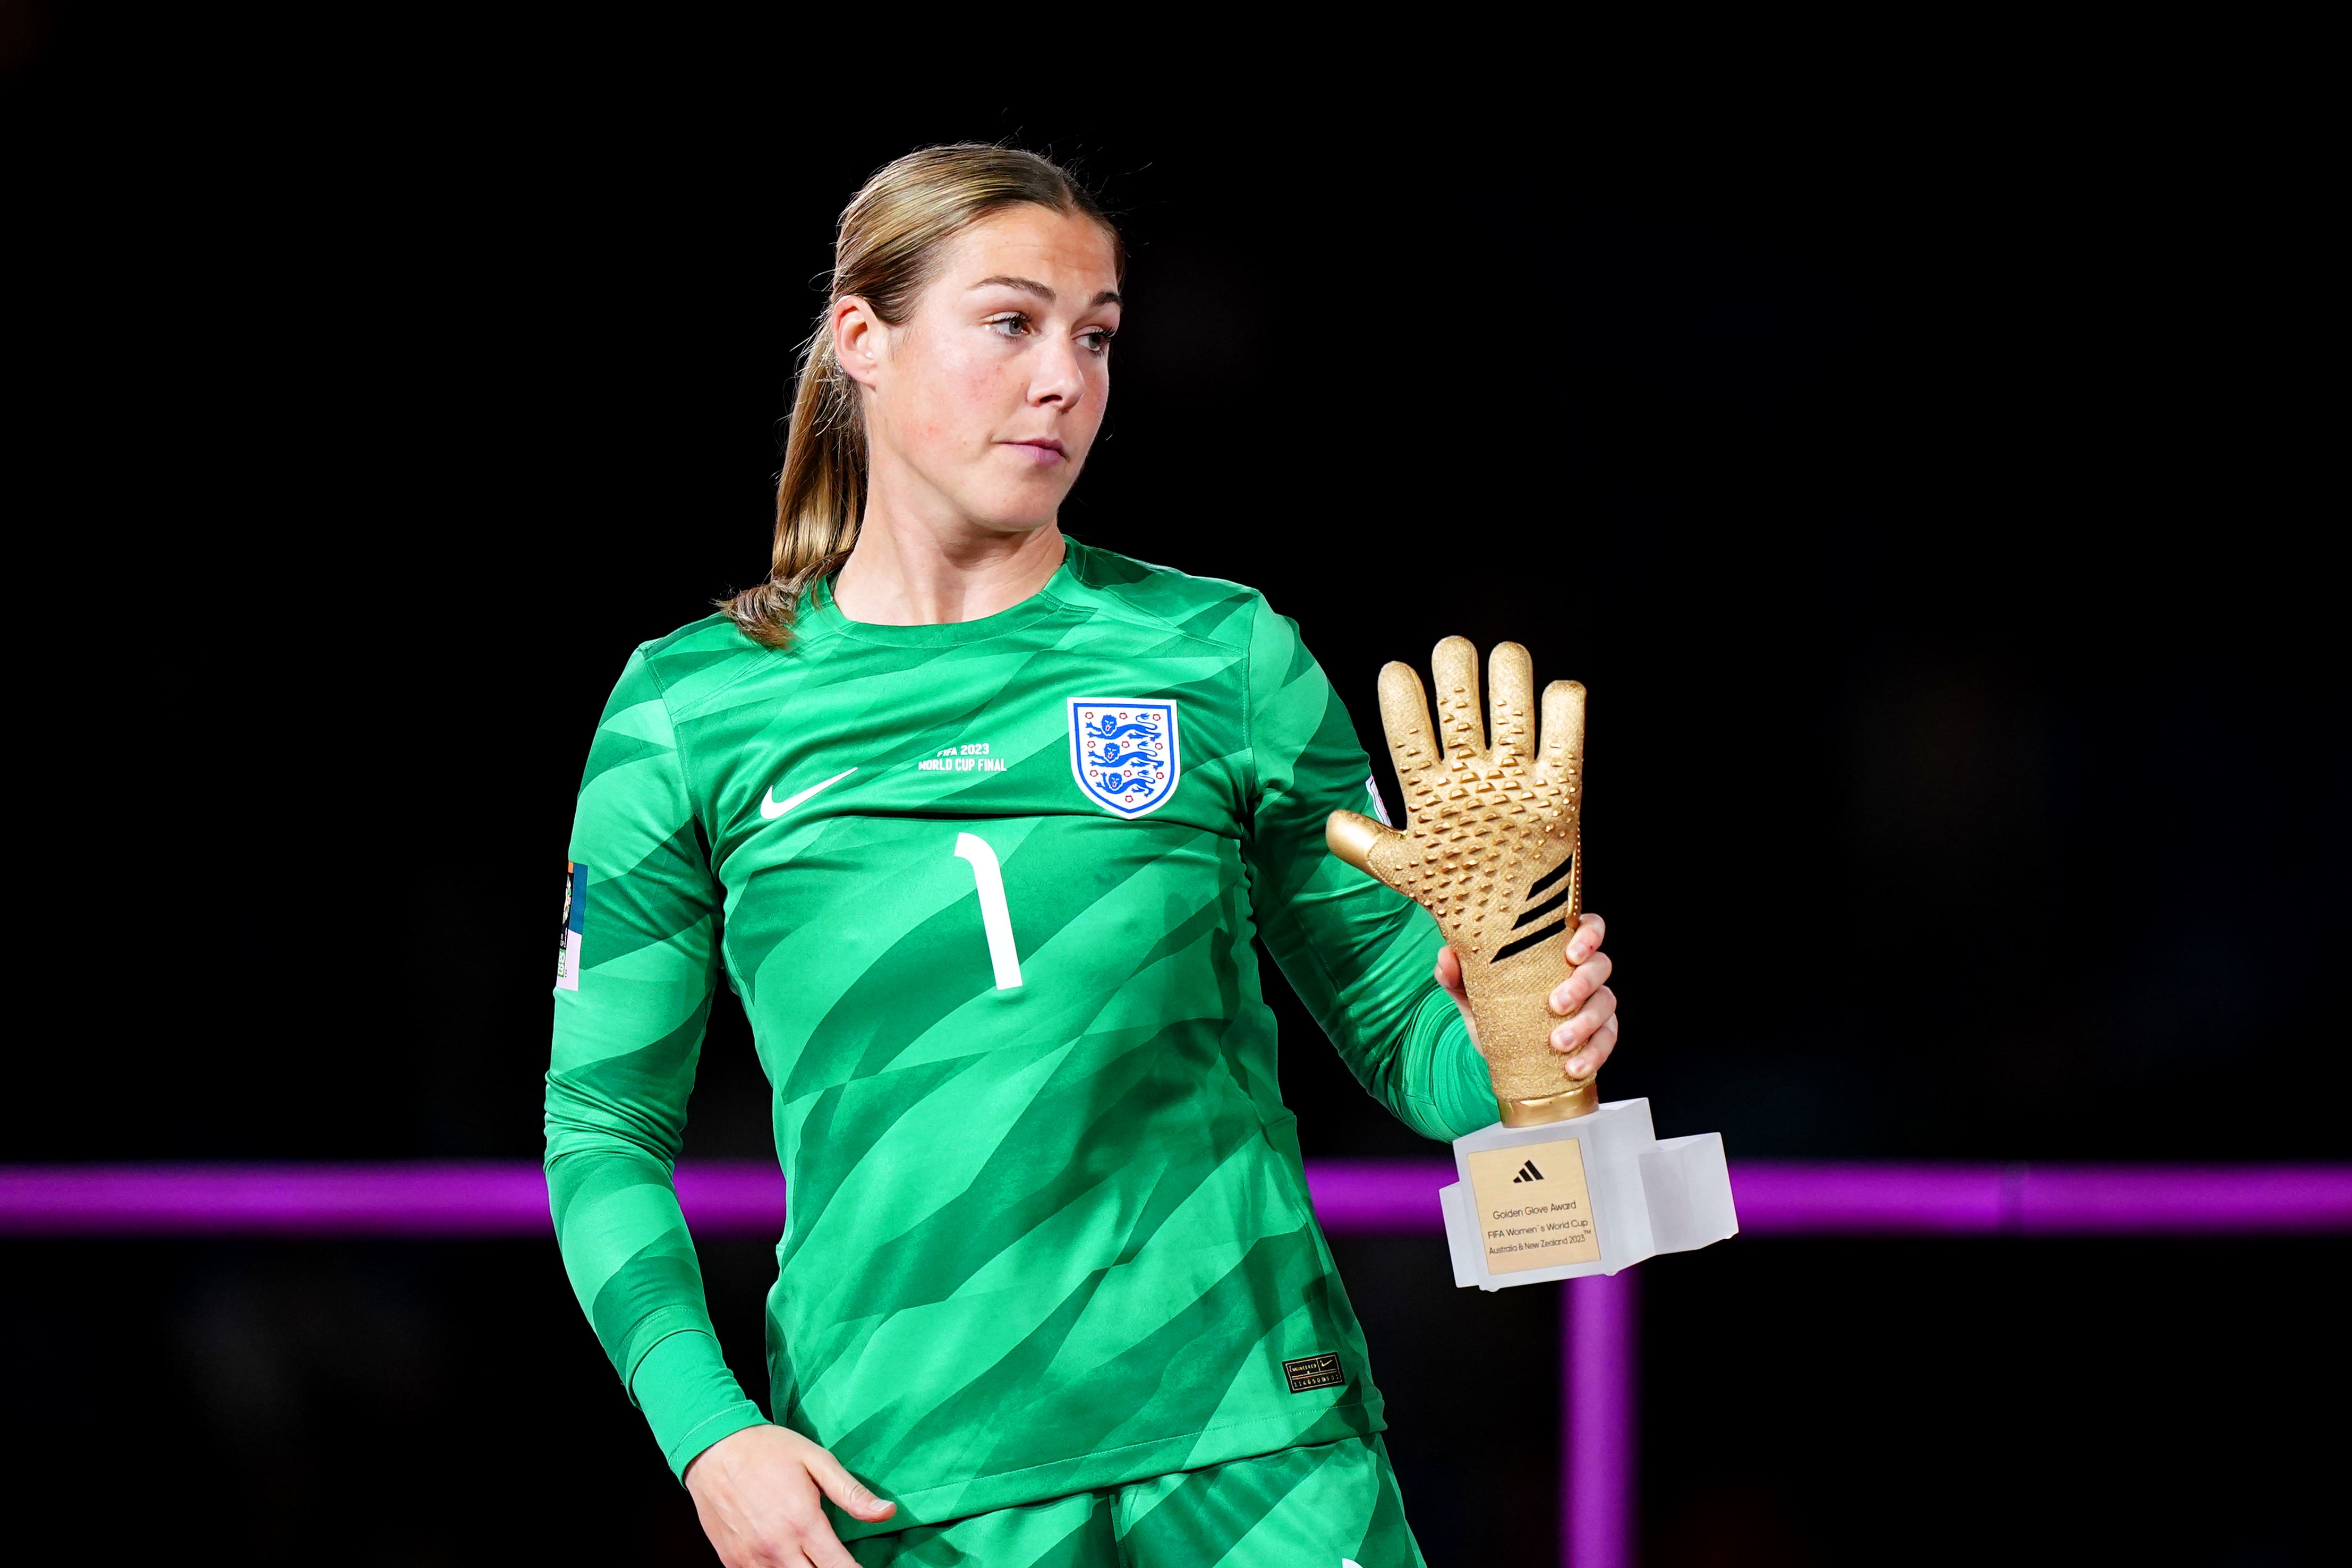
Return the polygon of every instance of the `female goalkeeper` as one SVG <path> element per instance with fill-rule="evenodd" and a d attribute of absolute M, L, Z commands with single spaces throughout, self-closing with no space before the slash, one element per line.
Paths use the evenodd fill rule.
<path fill-rule="evenodd" d="M 1121 306 L 1122 245 L 1102 211 L 1055 164 L 1018 150 L 965 144 L 916 152 L 876 174 L 841 216 L 829 304 L 808 349 L 790 420 L 771 580 L 632 655 L 599 724 L 579 797 L 546 1110 L 547 1174 L 565 1268 L 603 1344 L 728 1564 L 1394 1568 L 1420 1563 L 1379 1436 L 1384 1423 L 1360 1331 L 1311 1209 L 1251 938 L 1264 942 L 1364 1087 L 1417 1131 L 1445 1140 L 1492 1123 L 1496 1108 L 1462 1007 L 1459 968 L 1426 912 L 1326 851 L 1326 816 L 1366 805 L 1370 768 L 1345 710 L 1290 622 L 1247 587 L 1145 564 L 1064 537 L 1056 518 L 1102 422 Z M 722 983 L 740 995 L 768 1079 L 791 1211 L 767 1307 L 771 1420 L 746 1397 L 720 1355 L 670 1176 L 710 1001 Z M 1596 1071 L 1618 1035 L 1599 919 L 1569 931 L 1552 1044 L 1576 1078 Z"/>

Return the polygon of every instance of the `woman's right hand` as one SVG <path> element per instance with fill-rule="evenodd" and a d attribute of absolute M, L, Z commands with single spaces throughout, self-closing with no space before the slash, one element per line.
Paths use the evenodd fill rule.
<path fill-rule="evenodd" d="M 829 1451 L 802 1434 L 780 1426 L 763 1425 L 740 1430 L 707 1448 L 688 1466 L 684 1479 L 704 1529 L 725 1568 L 857 1568 L 853 1558 L 835 1535 L 822 1508 L 822 1496 L 859 1520 L 880 1522 L 895 1511 L 896 1504 L 877 1498 L 844 1468 Z"/>

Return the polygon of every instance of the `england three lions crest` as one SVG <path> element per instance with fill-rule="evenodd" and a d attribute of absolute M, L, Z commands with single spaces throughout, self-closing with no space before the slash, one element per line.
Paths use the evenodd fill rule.
<path fill-rule="evenodd" d="M 1094 801 L 1123 817 L 1138 817 L 1155 810 L 1173 795 L 1181 773 L 1177 706 L 1172 700 L 1093 698 L 1070 700 L 1071 768 L 1082 791 Z"/>

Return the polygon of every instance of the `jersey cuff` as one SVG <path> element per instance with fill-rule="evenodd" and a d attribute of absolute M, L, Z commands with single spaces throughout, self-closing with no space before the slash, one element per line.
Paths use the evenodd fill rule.
<path fill-rule="evenodd" d="M 644 1414 L 675 1476 L 682 1479 L 687 1467 L 705 1449 L 732 1433 L 766 1421 L 757 1405 L 747 1398 L 725 1362 L 716 1339 L 700 1330 L 682 1330 L 660 1340 L 644 1355 L 629 1383 L 629 1393 Z"/>
<path fill-rule="evenodd" d="M 1434 985 L 1416 1008 L 1408 1037 L 1408 1080 L 1417 1091 L 1412 1096 L 1428 1124 L 1416 1129 L 1435 1139 L 1450 1141 L 1495 1124 L 1499 1113 L 1486 1063 L 1474 1046 L 1458 1007 L 1448 994 Z"/>

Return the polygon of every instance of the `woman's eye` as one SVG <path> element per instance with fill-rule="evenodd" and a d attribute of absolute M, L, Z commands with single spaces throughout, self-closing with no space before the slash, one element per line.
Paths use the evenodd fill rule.
<path fill-rule="evenodd" d="M 1081 334 L 1080 342 L 1091 352 L 1098 355 L 1107 353 L 1116 333 L 1114 330 L 1103 329 Z"/>
<path fill-rule="evenodd" d="M 1006 337 L 1017 337 L 1024 334 L 1029 329 L 1030 323 L 1025 316 L 1016 313 L 1012 313 L 987 319 L 983 324 L 992 330 Z"/>

